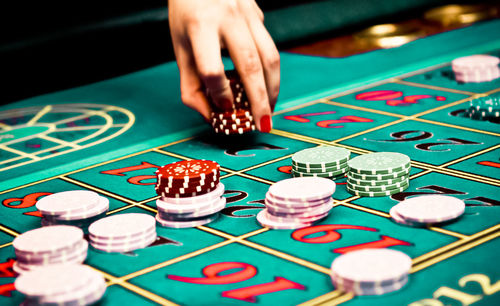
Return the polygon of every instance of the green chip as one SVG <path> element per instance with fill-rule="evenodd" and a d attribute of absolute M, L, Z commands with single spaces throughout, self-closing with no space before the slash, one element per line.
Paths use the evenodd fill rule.
<path fill-rule="evenodd" d="M 292 164 L 299 167 L 308 168 L 315 168 L 330 167 L 345 163 L 347 162 L 350 156 L 350 151 L 346 149 L 338 147 L 332 146 L 320 146 L 316 147 L 302 150 L 292 155 Z"/>
<path fill-rule="evenodd" d="M 408 188 L 409 184 L 406 185 L 398 188 L 385 191 L 375 192 L 367 192 L 354 190 L 348 187 L 346 187 L 348 192 L 354 195 L 369 197 L 376 197 L 389 196 L 403 191 Z"/>
<path fill-rule="evenodd" d="M 407 155 L 395 152 L 378 152 L 374 153 L 371 153 L 358 156 L 348 161 L 348 163 L 351 172 L 362 174 L 368 174 L 372 175 L 379 174 L 390 174 L 395 172 L 399 172 L 409 167 L 411 162 L 410 158 Z"/>
<path fill-rule="evenodd" d="M 364 192 L 376 192 L 392 190 L 398 188 L 402 187 L 409 184 L 409 180 L 407 179 L 400 182 L 389 185 L 377 186 L 364 186 L 355 184 L 347 183 L 347 187 L 348 187 L 353 190 Z"/>
<path fill-rule="evenodd" d="M 350 171 L 348 173 L 348 177 L 355 178 L 353 179 L 368 180 L 385 180 L 398 178 L 402 176 L 408 176 L 411 168 L 409 166 L 408 168 L 398 172 L 396 172 L 389 174 L 377 174 L 373 175 L 369 174 L 361 174 Z"/>
<path fill-rule="evenodd" d="M 351 184 L 365 186 L 381 186 L 390 185 L 401 182 L 407 179 L 408 178 L 407 174 L 399 177 L 391 179 L 381 180 L 367 180 L 357 179 L 350 177 L 348 178 L 347 182 Z"/>
<path fill-rule="evenodd" d="M 305 173 L 314 173 L 329 172 L 333 172 L 348 168 L 347 163 L 347 162 L 333 166 L 325 167 L 316 167 L 312 168 L 310 167 L 308 168 L 296 166 L 297 165 L 292 164 L 292 169 L 293 169 L 298 172 Z"/>
<path fill-rule="evenodd" d="M 313 173 L 306 173 L 298 172 L 292 169 L 292 175 L 295 177 L 329 177 L 327 178 L 343 176 L 346 172 L 347 174 L 347 169 L 343 169 L 338 171 L 331 172 Z"/>

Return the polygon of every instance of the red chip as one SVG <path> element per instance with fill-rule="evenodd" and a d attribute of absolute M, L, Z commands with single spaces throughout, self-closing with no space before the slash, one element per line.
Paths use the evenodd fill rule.
<path fill-rule="evenodd" d="M 163 179 L 171 180 L 180 179 L 186 180 L 195 179 L 203 179 L 207 176 L 210 176 L 216 173 L 218 174 L 220 168 L 219 164 L 213 161 L 203 160 L 189 160 L 187 161 L 181 161 L 169 164 L 162 167 L 158 169 L 157 175 L 161 175 Z"/>

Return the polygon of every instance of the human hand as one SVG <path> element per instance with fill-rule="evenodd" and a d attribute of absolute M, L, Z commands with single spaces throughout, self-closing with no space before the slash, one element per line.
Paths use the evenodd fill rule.
<path fill-rule="evenodd" d="M 198 111 L 206 120 L 210 119 L 212 108 L 206 96 L 206 90 L 217 108 L 224 110 L 232 107 L 233 97 L 228 80 L 225 75 L 221 54 L 221 48 L 227 48 L 230 56 L 245 88 L 257 129 L 263 132 L 269 132 L 272 127 L 271 114 L 276 102 L 279 91 L 280 77 L 280 65 L 279 54 L 273 41 L 263 24 L 263 14 L 254 0 L 168 0 L 170 29 L 176 58 L 180 73 L 182 101 L 188 106 Z"/>

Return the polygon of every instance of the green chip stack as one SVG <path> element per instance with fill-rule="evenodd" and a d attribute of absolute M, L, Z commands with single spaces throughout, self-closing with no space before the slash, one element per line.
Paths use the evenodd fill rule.
<path fill-rule="evenodd" d="M 468 108 L 465 113 L 465 116 L 470 118 L 474 120 L 479 120 L 483 121 L 490 120 L 498 120 L 500 117 L 500 94 L 498 93 L 492 95 L 478 98 L 471 100 Z"/>
<path fill-rule="evenodd" d="M 372 197 L 388 196 L 403 191 L 409 187 L 409 174 L 411 166 L 411 161 L 408 156 L 400 153 L 390 152 L 378 152 L 358 156 L 348 161 L 349 171 L 347 175 L 347 191 L 354 195 Z"/>
<path fill-rule="evenodd" d="M 330 178 L 334 180 L 343 178 L 348 171 L 348 162 L 350 155 L 350 151 L 343 148 L 331 146 L 321 146 L 302 150 L 296 153 L 292 157 L 292 175 L 295 177 L 323 177 Z"/>

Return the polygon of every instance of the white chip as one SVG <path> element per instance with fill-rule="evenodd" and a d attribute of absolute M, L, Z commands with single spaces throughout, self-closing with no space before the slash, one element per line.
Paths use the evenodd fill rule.
<path fill-rule="evenodd" d="M 132 237 L 149 231 L 155 227 L 155 218 L 149 215 L 138 213 L 130 213 L 126 214 L 119 214 L 104 218 L 94 222 L 89 227 L 89 232 L 91 236 L 105 238 Z"/>
<path fill-rule="evenodd" d="M 403 252 L 387 249 L 361 249 L 363 250 L 354 251 L 341 255 L 334 260 L 331 267 L 332 273 L 343 279 L 355 282 L 367 282 L 371 283 L 376 282 L 388 281 L 392 280 L 397 281 L 409 273 L 412 263 L 411 258 Z"/>
<path fill-rule="evenodd" d="M 79 212 L 87 210 L 97 205 L 98 205 L 100 197 L 96 192 L 85 190 L 74 190 L 70 191 L 58 192 L 40 199 L 36 204 L 37 209 L 44 215 L 57 215 L 67 213 Z"/>
<path fill-rule="evenodd" d="M 452 196 L 440 195 L 425 195 L 407 199 L 394 206 L 394 208 L 399 215 L 406 220 L 423 223 L 437 223 L 452 220 L 462 215 L 465 210 L 465 203 L 461 200 Z"/>
<path fill-rule="evenodd" d="M 63 225 L 55 225 L 57 226 L 44 227 L 31 230 L 20 235 L 14 239 L 13 243 L 16 253 L 23 253 L 32 254 L 56 252 L 75 247 L 83 238 L 83 231 L 78 227 Z"/>
<path fill-rule="evenodd" d="M 323 199 L 332 195 L 335 191 L 336 184 L 330 179 L 319 177 L 299 177 L 282 180 L 272 185 L 269 189 L 269 194 L 273 197 L 280 200 L 296 200 L 311 201 Z"/>
<path fill-rule="evenodd" d="M 70 293 L 74 291 L 88 286 L 90 281 L 94 279 L 103 279 L 102 275 L 88 266 L 76 264 L 57 264 L 46 266 L 24 273 L 17 278 L 15 282 L 15 286 L 18 291 L 30 297 L 40 297 L 53 295 Z"/>

